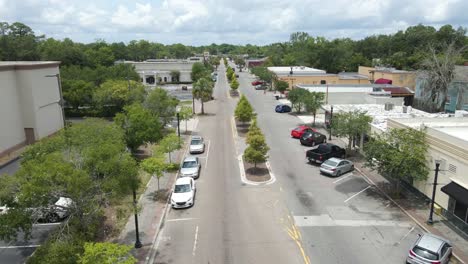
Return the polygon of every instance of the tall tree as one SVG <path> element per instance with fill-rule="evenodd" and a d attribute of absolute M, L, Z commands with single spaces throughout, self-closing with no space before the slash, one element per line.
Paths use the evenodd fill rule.
<path fill-rule="evenodd" d="M 143 104 L 145 108 L 149 110 L 154 115 L 158 115 L 161 119 L 163 126 L 167 125 L 171 121 L 172 121 L 176 113 L 176 108 L 178 104 L 178 99 L 168 94 L 168 92 L 162 88 L 158 87 L 150 91 Z"/>
<path fill-rule="evenodd" d="M 105 82 L 96 89 L 93 96 L 93 99 L 96 104 L 101 107 L 108 105 L 111 105 L 121 109 L 126 105 L 131 104 L 135 102 L 143 102 L 145 95 L 145 89 L 143 85 L 139 83 L 132 81 L 122 81 L 110 80 Z"/>
<path fill-rule="evenodd" d="M 187 132 L 187 126 L 188 120 L 192 118 L 193 116 L 193 114 L 192 107 L 186 106 L 182 106 L 179 111 L 180 119 L 183 121 L 185 121 L 185 132 Z"/>
<path fill-rule="evenodd" d="M 323 104 L 324 103 L 325 93 L 321 92 L 309 92 L 309 94 L 305 97 L 304 104 L 305 108 L 307 112 L 311 112 L 313 115 L 313 125 L 315 125 L 316 116 L 317 112 Z"/>
<path fill-rule="evenodd" d="M 181 148 L 180 140 L 178 136 L 174 133 L 169 133 L 169 134 L 162 138 L 162 139 L 159 143 L 159 149 L 165 153 L 168 153 L 169 163 L 172 163 L 171 156 L 171 154 L 172 152 Z"/>
<path fill-rule="evenodd" d="M 200 78 L 193 86 L 193 88 L 192 93 L 194 97 L 195 98 L 200 100 L 202 104 L 202 108 L 201 109 L 203 115 L 204 113 L 204 103 L 210 100 L 211 100 L 213 92 L 213 85 L 212 81 L 208 78 Z"/>
<path fill-rule="evenodd" d="M 206 68 L 204 64 L 199 62 L 197 62 L 192 65 L 192 67 L 191 78 L 194 83 L 203 78 L 209 78 L 210 76 L 210 70 Z"/>
<path fill-rule="evenodd" d="M 249 122 L 253 117 L 253 108 L 244 95 L 243 94 L 241 100 L 239 100 L 235 110 L 235 115 L 236 119 L 243 123 L 245 122 Z"/>
<path fill-rule="evenodd" d="M 136 103 L 124 107 L 124 112 L 116 114 L 115 123 L 123 129 L 125 134 L 124 138 L 129 149 L 134 153 L 139 147 L 145 143 L 155 143 L 161 138 L 161 134 L 162 127 L 157 116 L 153 115 L 150 111 L 146 110 L 141 104 Z"/>
<path fill-rule="evenodd" d="M 333 135 L 340 137 L 344 137 L 348 138 L 348 150 L 351 150 L 353 138 L 354 138 L 370 131 L 370 123 L 373 118 L 366 114 L 368 113 L 357 110 L 355 111 L 338 113 L 333 115 L 332 124 L 332 131 Z"/>
<path fill-rule="evenodd" d="M 304 106 L 308 97 L 310 96 L 310 93 L 306 90 L 302 88 L 293 88 L 288 94 L 288 98 L 290 101 L 293 107 L 297 113 L 300 113 Z"/>
<path fill-rule="evenodd" d="M 364 145 L 365 158 L 366 162 L 365 165 L 373 169 L 377 169 L 380 174 L 390 177 L 394 181 L 397 197 L 400 192 L 400 181 L 405 180 L 409 182 L 416 181 L 426 180 L 429 172 L 426 157 L 428 146 L 426 139 L 426 135 L 425 131 L 421 131 L 410 128 L 406 129 L 392 129 L 380 135 L 373 135 L 370 141 Z"/>
<path fill-rule="evenodd" d="M 265 137 L 261 134 L 257 134 L 250 137 L 249 144 L 244 153 L 244 158 L 247 162 L 254 163 L 254 167 L 257 168 L 257 163 L 264 162 L 268 159 L 268 155 L 267 154 L 269 150 L 269 148 L 265 141 Z"/>

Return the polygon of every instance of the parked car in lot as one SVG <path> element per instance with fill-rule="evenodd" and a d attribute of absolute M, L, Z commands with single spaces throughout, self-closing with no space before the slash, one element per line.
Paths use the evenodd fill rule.
<path fill-rule="evenodd" d="M 55 223 L 60 221 L 64 219 L 70 215 L 69 209 L 73 204 L 73 200 L 69 198 L 64 197 L 60 197 L 53 200 L 49 206 L 38 207 L 32 208 L 27 208 L 28 211 L 31 212 L 31 215 L 33 222 L 44 222 Z M 0 214 L 6 214 L 11 209 L 6 206 L 0 206 Z"/>
<path fill-rule="evenodd" d="M 255 88 L 254 86 L 255 90 L 266 90 L 267 89 L 267 85 L 262 84 L 258 84 L 260 85 L 256 85 Z"/>
<path fill-rule="evenodd" d="M 291 108 L 289 105 L 280 104 L 276 106 L 275 109 L 276 112 L 279 113 L 291 112 L 292 109 Z"/>
<path fill-rule="evenodd" d="M 264 82 L 259 80 L 256 80 L 251 83 L 253 86 L 264 84 Z"/>
<path fill-rule="evenodd" d="M 338 177 L 339 176 L 343 174 L 351 171 L 354 170 L 354 166 L 352 162 L 351 161 L 337 158 L 330 158 L 321 164 L 320 168 L 320 172 L 324 174 Z"/>
<path fill-rule="evenodd" d="M 301 138 L 305 132 L 312 132 L 316 131 L 316 130 L 308 126 L 302 125 L 298 127 L 297 127 L 292 130 L 291 131 L 291 137 L 296 138 Z"/>
<path fill-rule="evenodd" d="M 300 138 L 300 143 L 303 145 L 310 146 L 314 146 L 322 143 L 326 143 L 326 136 L 318 132 L 314 131 L 307 131 L 309 130 L 305 131 L 304 132 Z"/>
<path fill-rule="evenodd" d="M 181 177 L 183 178 L 178 178 L 175 184 L 174 189 L 171 195 L 171 204 L 173 208 L 185 208 L 189 207 L 193 205 L 196 192 L 195 182 L 192 178 L 188 177 Z"/>
<path fill-rule="evenodd" d="M 322 163 L 330 158 L 344 158 L 346 153 L 345 149 L 342 148 L 336 145 L 328 143 L 323 143 L 318 145 L 316 145 L 318 146 L 312 149 L 311 149 L 306 152 L 306 158 L 312 163 Z"/>
<path fill-rule="evenodd" d="M 450 242 L 446 239 L 430 234 L 426 233 L 419 236 L 409 251 L 409 254 L 406 260 L 407 264 L 448 264 L 452 255 L 452 246 Z"/>
<path fill-rule="evenodd" d="M 186 157 L 183 162 L 180 171 L 180 177 L 191 177 L 195 179 L 199 177 L 200 175 L 201 165 L 199 161 L 198 157 L 194 157 L 190 156 L 191 157 Z"/>
<path fill-rule="evenodd" d="M 192 136 L 189 148 L 189 153 L 192 154 L 199 153 L 203 153 L 205 149 L 205 144 L 203 138 L 200 136 Z"/>

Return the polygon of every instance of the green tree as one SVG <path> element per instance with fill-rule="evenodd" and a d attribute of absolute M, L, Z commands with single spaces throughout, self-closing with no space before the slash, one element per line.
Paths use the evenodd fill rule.
<path fill-rule="evenodd" d="M 276 90 L 280 92 L 281 93 L 283 93 L 288 89 L 289 85 L 287 82 L 280 80 L 275 80 L 274 85 Z"/>
<path fill-rule="evenodd" d="M 187 132 L 187 124 L 188 120 L 192 118 L 193 116 L 193 114 L 192 107 L 186 106 L 182 106 L 179 112 L 180 120 L 185 121 L 185 132 Z"/>
<path fill-rule="evenodd" d="M 240 72 L 242 72 L 242 70 L 245 66 L 246 63 L 243 57 L 242 56 L 238 56 L 234 58 L 234 61 L 235 63 L 238 67 Z"/>
<path fill-rule="evenodd" d="M 164 126 L 170 122 L 174 117 L 176 113 L 176 108 L 178 104 L 178 99 L 173 96 L 169 95 L 167 91 L 162 88 L 158 87 L 148 93 L 148 95 L 145 100 L 143 104 L 145 108 L 149 110 L 153 115 L 158 115 L 160 118 Z"/>
<path fill-rule="evenodd" d="M 201 79 L 205 79 L 203 78 L 209 79 L 210 75 L 210 70 L 206 68 L 204 64 L 199 62 L 197 62 L 192 65 L 192 67 L 191 78 L 194 83 L 198 82 Z"/>
<path fill-rule="evenodd" d="M 93 98 L 94 102 L 98 107 L 102 107 L 110 105 L 117 107 L 118 109 L 122 109 L 126 105 L 131 104 L 135 102 L 143 102 L 145 95 L 145 90 L 142 84 L 131 81 L 127 82 L 118 80 L 108 80 L 98 87 L 94 93 Z"/>
<path fill-rule="evenodd" d="M 249 144 L 252 137 L 256 135 L 263 135 L 263 134 L 257 124 L 257 121 L 254 117 L 249 127 L 248 134 L 247 132 L 246 139 L 246 143 Z"/>
<path fill-rule="evenodd" d="M 204 113 L 204 102 L 211 100 L 213 92 L 213 82 L 208 78 L 200 78 L 193 86 L 192 93 L 194 98 L 198 99 L 200 100 L 202 104 L 202 108 L 201 109 L 203 115 Z"/>
<path fill-rule="evenodd" d="M 153 143 L 158 141 L 161 137 L 161 133 L 162 127 L 159 121 L 159 118 L 141 106 L 141 104 L 132 104 L 124 107 L 124 113 L 118 113 L 115 118 L 115 123 L 123 129 L 126 143 L 129 149 L 134 153 L 139 147 L 145 143 Z"/>
<path fill-rule="evenodd" d="M 381 174 L 389 177 L 393 180 L 397 196 L 399 196 L 400 190 L 400 181 L 405 180 L 410 182 L 426 180 L 429 172 L 426 156 L 428 148 L 425 131 L 416 130 L 411 128 L 405 129 L 392 129 L 380 135 L 373 135 L 370 141 L 364 145 L 365 161 L 365 166 L 375 169 Z"/>
<path fill-rule="evenodd" d="M 83 254 L 79 256 L 78 264 L 95 264 L 99 263 L 106 264 L 132 264 L 137 263 L 137 259 L 130 253 L 132 247 L 128 245 L 122 245 L 114 243 L 107 242 L 97 243 L 89 242 L 84 244 L 84 250 Z"/>
<path fill-rule="evenodd" d="M 248 122 L 252 119 L 253 115 L 253 108 L 246 98 L 244 97 L 246 96 L 242 96 L 237 105 L 235 111 L 235 118 L 241 122 Z"/>
<path fill-rule="evenodd" d="M 140 165 L 143 170 L 153 176 L 157 176 L 158 186 L 158 190 L 160 190 L 160 178 L 162 178 L 167 168 L 167 163 L 166 165 L 165 160 L 164 156 L 163 156 L 158 153 L 152 157 L 148 158 L 142 161 Z"/>
<path fill-rule="evenodd" d="M 92 100 L 93 90 L 95 87 L 91 82 L 87 82 L 82 80 L 66 80 L 62 82 L 64 100 L 69 104 L 75 109 L 77 109 L 81 106 L 88 106 L 92 104 Z"/>
<path fill-rule="evenodd" d="M 313 115 L 313 125 L 315 126 L 316 113 L 324 103 L 325 93 L 321 92 L 309 92 L 309 94 L 305 97 L 304 104 L 305 108 L 307 112 L 311 112 Z"/>
<path fill-rule="evenodd" d="M 264 136 L 260 134 L 256 135 L 252 135 L 249 141 L 249 145 L 245 150 L 244 154 L 244 158 L 247 162 L 252 163 L 254 163 L 254 167 L 257 168 L 257 163 L 265 162 L 268 158 L 267 154 L 269 150 L 269 148 L 266 143 L 265 140 Z"/>
<path fill-rule="evenodd" d="M 293 88 L 288 94 L 288 98 L 296 112 L 300 113 L 304 106 L 307 100 L 307 99 L 310 95 L 310 93 L 306 90 L 302 88 Z"/>
<path fill-rule="evenodd" d="M 226 71 L 226 75 L 227 77 L 229 82 L 231 82 L 234 75 L 235 78 L 235 73 L 232 68 L 228 66 Z"/>
<path fill-rule="evenodd" d="M 219 64 L 220 66 L 220 58 L 218 57 L 210 57 L 210 64 L 214 66 L 217 71 Z"/>
<path fill-rule="evenodd" d="M 180 82 L 180 71 L 176 70 L 172 70 L 170 73 L 171 79 L 172 77 L 172 82 L 176 82 L 176 83 Z"/>
<path fill-rule="evenodd" d="M 237 90 L 239 87 L 239 81 L 238 83 L 237 79 L 234 78 L 232 82 L 230 84 L 231 89 L 233 90 Z"/>
<path fill-rule="evenodd" d="M 171 154 L 172 152 L 181 148 L 180 141 L 179 137 L 174 133 L 171 133 L 162 138 L 162 139 L 159 143 L 159 147 L 161 151 L 168 154 L 170 164 L 171 162 L 172 164 L 171 158 Z"/>
<path fill-rule="evenodd" d="M 370 131 L 370 122 L 372 122 L 372 118 L 364 112 L 356 110 L 351 112 L 345 112 L 334 114 L 332 120 L 332 134 L 339 137 L 344 137 L 348 138 L 348 150 L 351 150 L 353 137 L 354 138 Z"/>

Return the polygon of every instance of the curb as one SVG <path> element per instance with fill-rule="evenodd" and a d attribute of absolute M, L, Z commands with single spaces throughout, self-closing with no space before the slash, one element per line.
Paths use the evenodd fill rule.
<path fill-rule="evenodd" d="M 373 182 L 360 168 L 355 167 L 356 170 L 362 175 L 370 182 L 372 186 L 376 187 L 382 194 L 394 204 L 401 210 L 409 217 L 422 229 L 427 233 L 431 233 L 429 230 L 414 217 L 400 205 L 394 200 L 386 193 Z M 458 263 L 465 264 L 455 253 L 452 253 L 452 255 L 456 260 Z"/>
<path fill-rule="evenodd" d="M 16 161 L 20 159 L 20 156 L 16 156 L 18 157 L 15 157 L 6 162 L 2 164 L 0 164 L 0 169 L 2 169 L 7 166 Z"/>

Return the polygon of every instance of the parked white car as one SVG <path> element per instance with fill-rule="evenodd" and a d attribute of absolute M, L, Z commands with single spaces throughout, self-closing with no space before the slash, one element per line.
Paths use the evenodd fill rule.
<path fill-rule="evenodd" d="M 31 208 L 26 209 L 31 212 L 33 222 L 41 221 L 45 221 L 51 223 L 56 223 L 69 216 L 70 212 L 69 213 L 69 209 L 73 204 L 73 200 L 69 198 L 63 197 L 59 197 L 55 203 L 48 206 Z M 10 208 L 6 206 L 0 206 L 0 214 L 6 214 Z"/>
<path fill-rule="evenodd" d="M 192 177 L 181 177 L 183 178 L 178 178 L 175 184 L 174 189 L 171 196 L 171 204 L 173 208 L 185 208 L 193 206 L 196 191 L 195 182 Z"/>
<path fill-rule="evenodd" d="M 203 153 L 205 150 L 205 146 L 204 139 L 200 136 L 192 136 L 190 144 L 189 149 L 190 154 L 201 153 Z"/>
<path fill-rule="evenodd" d="M 199 161 L 198 157 L 197 157 L 190 156 L 185 158 L 180 169 L 180 177 L 191 177 L 195 179 L 199 177 L 200 175 L 201 165 Z"/>

